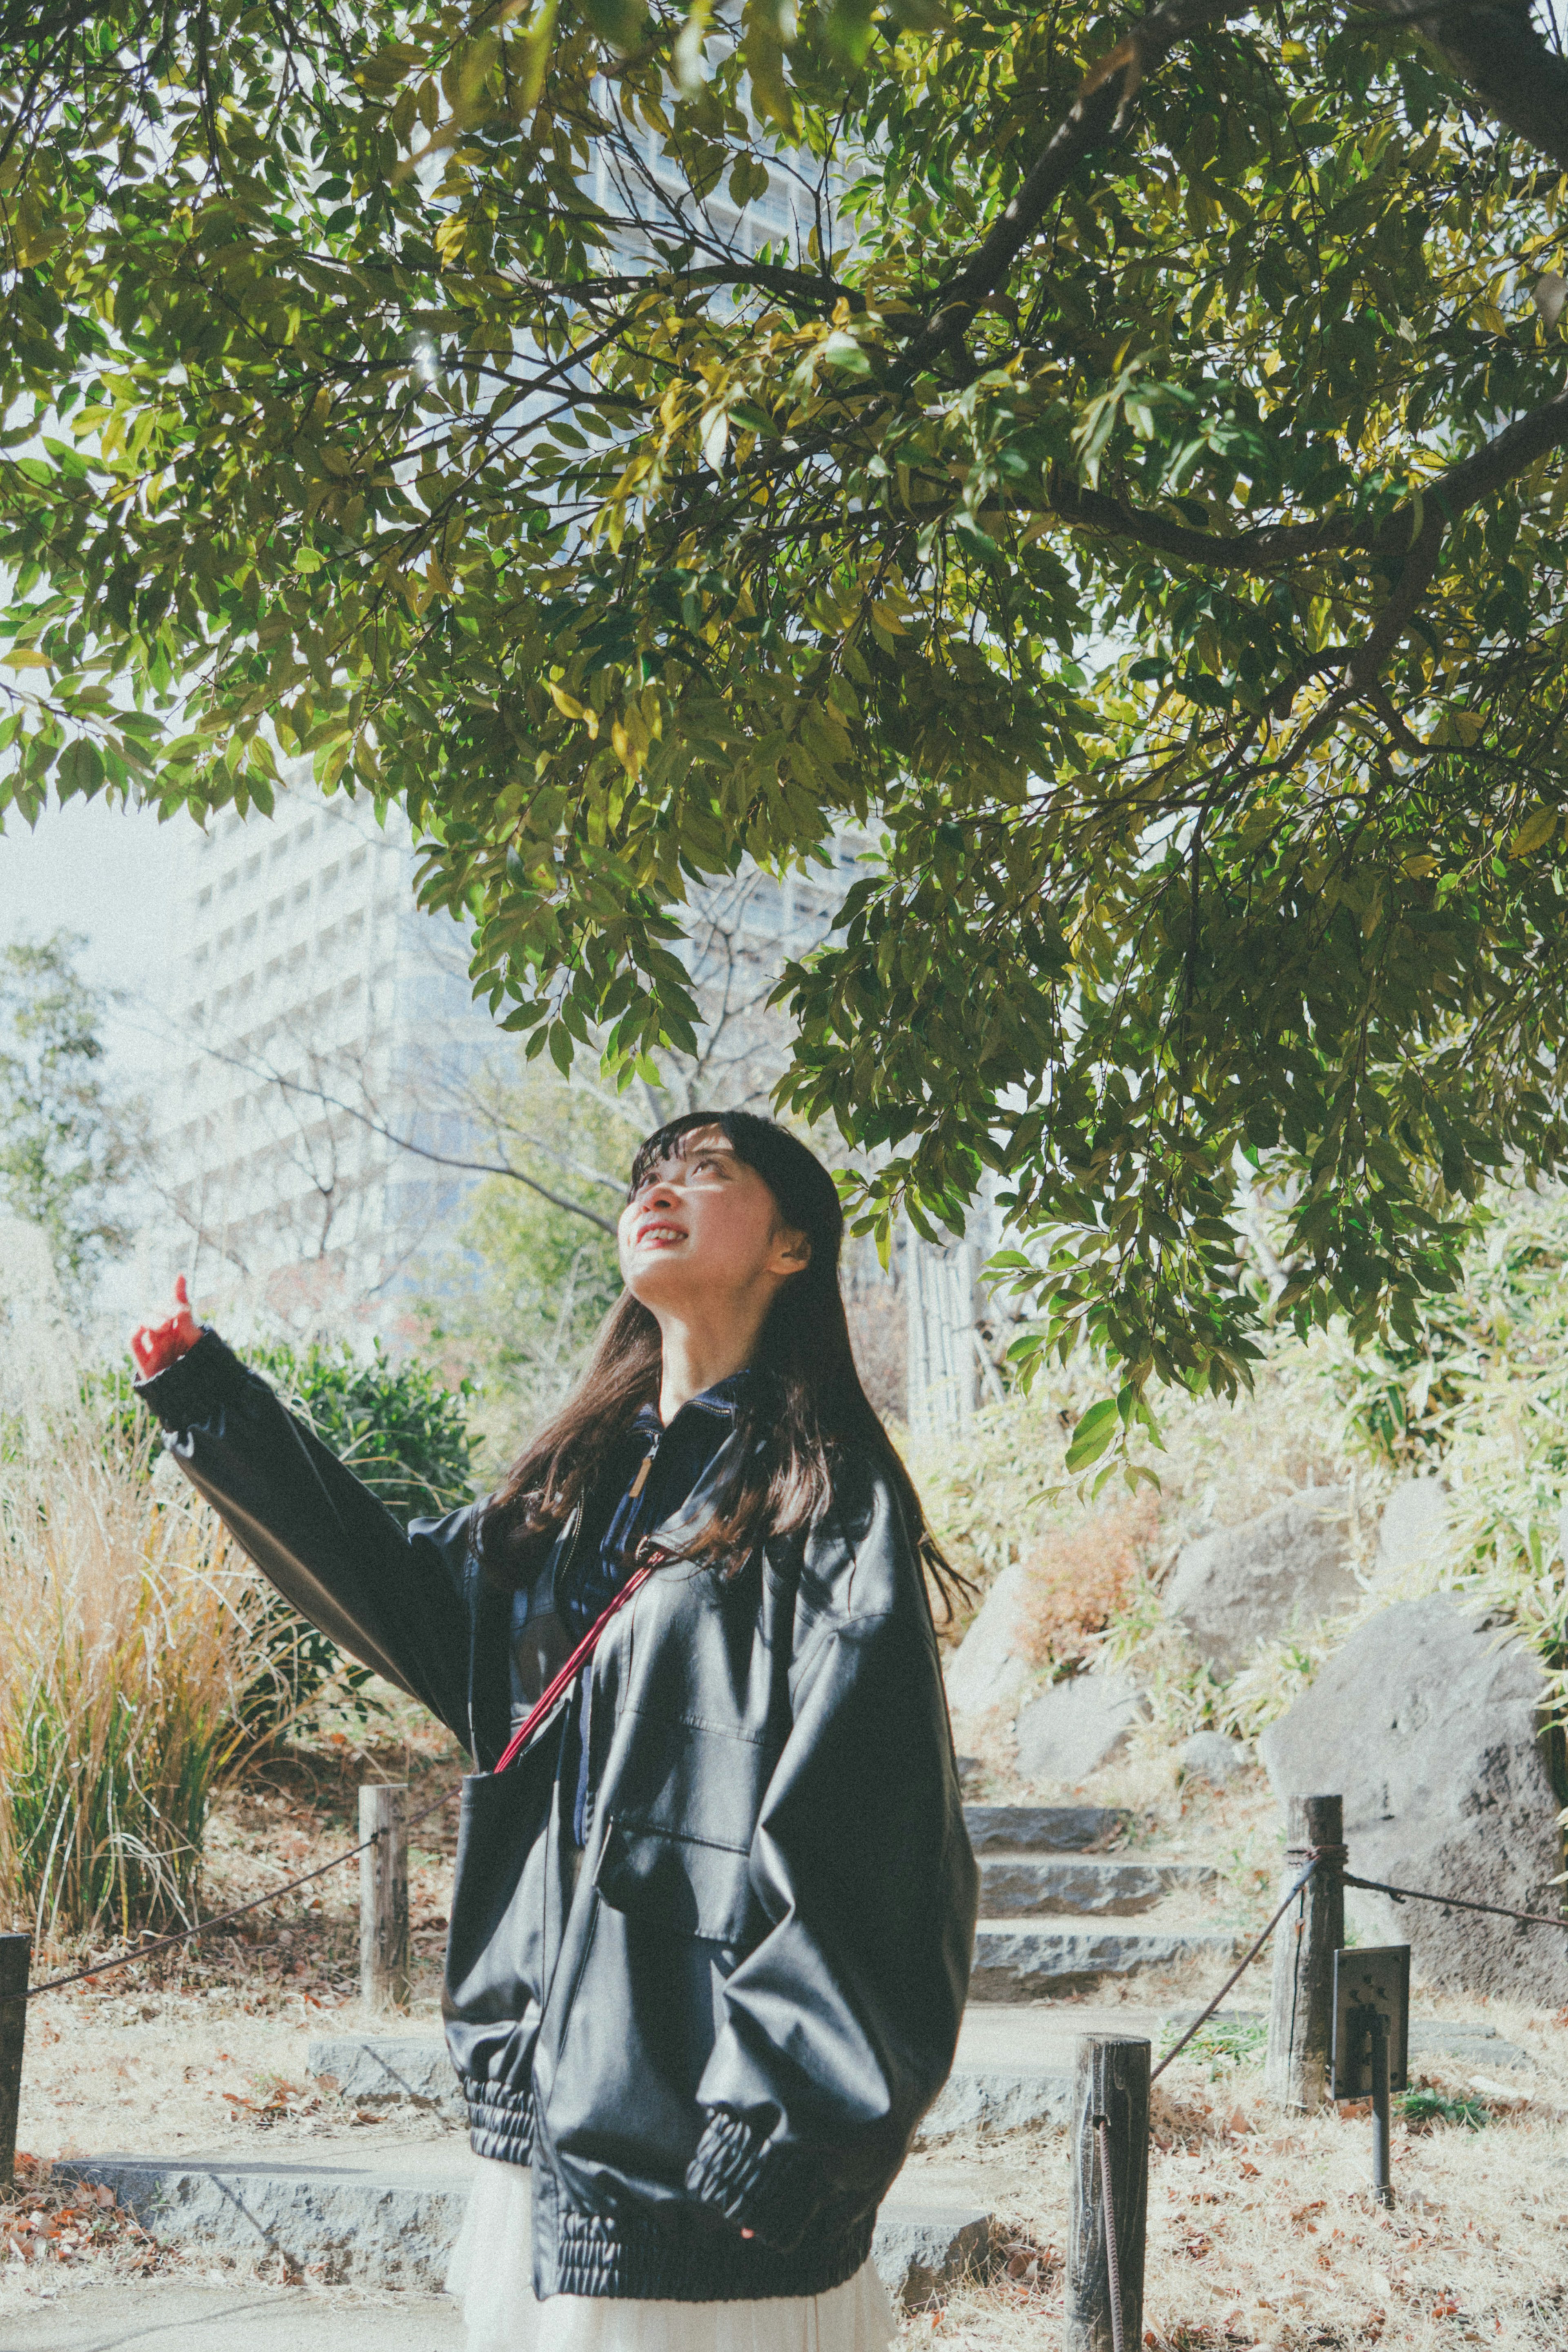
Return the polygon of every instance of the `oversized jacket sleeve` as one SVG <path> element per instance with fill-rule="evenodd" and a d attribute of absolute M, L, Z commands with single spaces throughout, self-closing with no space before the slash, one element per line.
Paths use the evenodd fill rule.
<path fill-rule="evenodd" d="M 750 1855 L 750 1881 L 772 1926 L 723 1986 L 725 2020 L 696 2093 L 707 2120 L 686 2180 L 691 2195 L 784 2252 L 797 2244 L 821 2210 L 860 2214 L 880 2202 L 951 2067 L 968 1982 L 978 1878 L 965 1829 L 933 1629 L 909 1549 L 904 1546 L 887 1606 L 831 1616 L 812 1630 L 794 1667 L 791 1729 L 766 1793 Z"/>
<path fill-rule="evenodd" d="M 415 1696 L 468 1745 L 469 1613 L 463 1592 L 471 1511 L 413 1524 L 407 1534 L 376 1497 L 283 1405 L 268 1383 L 247 1369 L 209 1328 L 184 1357 L 136 1388 L 168 1432 L 171 1452 L 262 1572 L 293 1607 L 359 1662 Z"/>

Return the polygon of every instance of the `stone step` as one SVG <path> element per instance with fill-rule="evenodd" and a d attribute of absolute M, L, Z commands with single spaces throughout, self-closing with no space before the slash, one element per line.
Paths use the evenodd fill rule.
<path fill-rule="evenodd" d="M 156 2238 L 250 2262 L 271 2255 L 299 2274 L 323 2284 L 434 2294 L 441 2289 L 476 2163 L 464 2139 L 455 2135 L 369 2147 L 340 2141 L 317 2151 L 257 2156 L 225 2150 L 168 2158 L 118 2153 L 63 2161 L 58 2170 L 109 2189 Z M 972 2200 L 936 2203 L 917 2176 L 896 2181 L 878 2217 L 872 2257 L 893 2295 L 913 2307 L 988 2261 L 991 2216 Z"/>
<path fill-rule="evenodd" d="M 1149 1910 L 1176 1890 L 1208 1892 L 1218 1885 L 1218 1872 L 1205 1864 L 1148 1857 L 1022 1854 L 982 1854 L 979 1860 L 981 1913 L 993 1919 L 1057 1914 L 1082 1916 L 1132 1916 Z"/>
<path fill-rule="evenodd" d="M 1029 1921 L 981 1919 L 977 1931 L 970 1990 L 970 2000 L 988 2004 L 1037 2001 L 1086 1990 L 1107 1979 L 1131 1977 L 1144 1970 L 1207 1966 L 1221 1977 L 1244 1948 L 1235 1935 L 1193 1928 L 1056 1928 Z"/>
<path fill-rule="evenodd" d="M 976 2000 L 965 2011 L 953 2073 L 924 2121 L 916 2147 L 930 2146 L 961 2131 L 1008 2132 L 1061 2123 L 1068 2117 L 1076 2042 L 1084 2032 L 1158 2032 L 1159 2016 L 1122 2010 L 1098 2011 L 1077 2002 L 1059 2006 L 989 2005 Z M 421 2112 L 458 2124 L 465 2115 L 444 2041 L 437 2032 L 393 2034 L 344 2033 L 314 2037 L 308 2045 L 308 2071 L 322 2085 L 335 2087 L 353 2106 L 397 2117 Z"/>
<path fill-rule="evenodd" d="M 1169 2015 L 1122 2007 L 1098 2010 L 1082 2002 L 1020 2002 L 1015 1999 L 999 2002 L 972 2001 L 965 2012 L 953 2073 L 924 2121 L 915 2146 L 926 2149 L 960 2132 L 999 2134 L 1064 2124 L 1069 2118 L 1077 2041 L 1085 2032 L 1141 2033 L 1164 2047 L 1198 2013 L 1192 2005 Z M 462 2109 L 444 2042 L 437 2033 L 393 2036 L 339 2035 L 312 2040 L 308 2054 L 310 2073 L 336 2083 L 354 2105 L 395 2115 L 423 2111 L 461 2122 Z M 1492 2025 L 1414 2019 L 1410 2030 L 1411 2057 L 1417 2061 L 1446 2055 L 1469 2061 L 1484 2070 L 1530 2066 L 1529 2053 L 1504 2041 Z M 1215 2020 L 1220 2026 L 1266 2023 L 1265 2011 L 1226 2007 Z"/>
<path fill-rule="evenodd" d="M 998 1853 L 1086 1852 L 1103 1847 L 1126 1830 L 1133 1816 L 1124 1809 L 1087 1805 L 1019 1806 L 971 1802 L 962 1807 L 971 1843 L 977 1857 Z"/>
<path fill-rule="evenodd" d="M 1058 2032 L 1048 2053 L 1012 2034 L 975 2038 L 979 2013 L 972 2010 L 966 2016 L 954 2071 L 925 2120 L 917 2146 L 965 2130 L 1009 2131 L 1065 2120 L 1071 2074 L 1071 2042 L 1080 2028 L 1071 2023 Z M 465 2116 L 444 2042 L 437 2036 L 392 2036 L 335 2035 L 313 2039 L 308 2047 L 308 2070 L 323 2085 L 335 2087 L 356 2107 L 396 2113 L 422 2111 L 458 2124 Z M 1014 2007 L 1004 2013 L 1015 2022 L 1021 2013 Z"/>

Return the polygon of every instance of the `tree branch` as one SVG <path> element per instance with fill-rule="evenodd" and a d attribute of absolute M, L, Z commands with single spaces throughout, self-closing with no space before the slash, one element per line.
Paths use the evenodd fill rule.
<path fill-rule="evenodd" d="M 927 318 L 914 332 L 899 365 L 904 379 L 922 372 L 963 336 L 976 310 L 1002 282 L 1082 159 L 1124 130 L 1140 81 L 1161 64 L 1177 40 L 1243 11 L 1243 0 L 1166 0 L 1090 70 L 1071 110 L 986 237 L 947 281 Z"/>
<path fill-rule="evenodd" d="M 502 1157 L 487 1161 L 441 1150 L 401 1133 L 376 1114 L 319 1084 L 208 1045 L 204 1049 L 213 1058 L 254 1074 L 258 1071 L 287 1098 L 294 1095 L 341 1112 L 391 1146 L 435 1164 L 475 1175 L 499 1176 L 517 1182 L 555 1207 L 584 1220 L 613 1238 L 618 1234 L 618 1224 L 585 1204 L 558 1192 Z"/>
<path fill-rule="evenodd" d="M 1452 71 L 1473 90 L 1497 120 L 1523 137 L 1564 169 L 1568 169 L 1568 62 L 1551 49 L 1531 23 L 1529 6 L 1473 5 L 1473 0 L 1457 0 L 1457 5 L 1413 5 L 1410 0 L 1371 0 L 1371 4 L 1396 23 L 1414 24 L 1439 52 Z"/>
<path fill-rule="evenodd" d="M 1440 541 L 1441 527 L 1500 488 L 1542 457 L 1568 443 L 1568 391 L 1567 387 L 1540 407 L 1508 425 L 1479 449 L 1419 487 L 1418 493 L 1379 524 L 1363 524 L 1349 517 L 1330 517 L 1318 523 L 1270 525 L 1228 536 L 1189 527 L 1160 513 L 1127 508 L 1108 494 L 1052 478 L 1043 511 L 1068 524 L 1129 540 L 1180 560 L 1218 568 L 1263 572 L 1319 554 L 1351 551 L 1382 557 L 1413 556 L 1435 516 Z"/>

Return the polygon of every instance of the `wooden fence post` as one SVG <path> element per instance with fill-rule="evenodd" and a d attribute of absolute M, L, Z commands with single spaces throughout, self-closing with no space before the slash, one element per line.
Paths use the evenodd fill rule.
<path fill-rule="evenodd" d="M 362 2002 L 370 2009 L 406 2008 L 409 1997 L 409 1927 L 406 1838 L 403 1824 L 404 1785 L 375 1784 L 360 1787 L 360 1840 L 379 1836 L 361 1854 L 361 1991 Z"/>
<path fill-rule="evenodd" d="M 1072 2175 L 1065 2305 L 1064 2352 L 1141 2352 L 1148 2179 L 1151 2048 L 1149 2041 L 1120 2036 L 1085 2036 L 1077 2044 L 1071 2131 Z M 1104 2210 L 1100 2119 L 1109 2123 L 1109 2156 L 1120 2310 L 1115 2319 Z"/>
<path fill-rule="evenodd" d="M 27 2002 L 20 1998 L 3 1998 L 25 1994 L 29 1981 L 31 1937 L 20 1933 L 0 1935 L 0 2190 L 9 2194 L 14 2183 Z"/>
<path fill-rule="evenodd" d="M 1283 1917 L 1276 1933 L 1268 2041 L 1266 2092 L 1287 2110 L 1312 2111 L 1328 2096 L 1333 2015 L 1334 1953 L 1344 1941 L 1343 1799 L 1337 1795 L 1291 1798 L 1281 1895 L 1297 1877 L 1315 1850 L 1323 1856 L 1295 1906 Z"/>

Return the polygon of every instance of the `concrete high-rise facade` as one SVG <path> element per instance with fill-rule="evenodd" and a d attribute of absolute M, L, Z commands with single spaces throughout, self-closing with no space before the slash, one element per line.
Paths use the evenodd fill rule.
<path fill-rule="evenodd" d="M 236 1323 L 278 1321 L 299 1328 L 392 1329 L 409 1270 L 431 1229 L 452 1216 L 465 1180 L 419 1152 L 455 1149 L 462 1082 L 498 1044 L 498 1033 L 469 997 L 463 936 L 450 921 L 420 914 L 414 901 L 415 855 L 406 823 L 395 813 L 382 830 L 366 805 L 298 784 L 281 794 L 272 819 L 224 813 L 180 849 L 172 887 L 172 956 L 165 981 L 172 1073 L 159 1098 L 159 1152 L 167 1253 L 183 1252 L 205 1307 Z"/>

